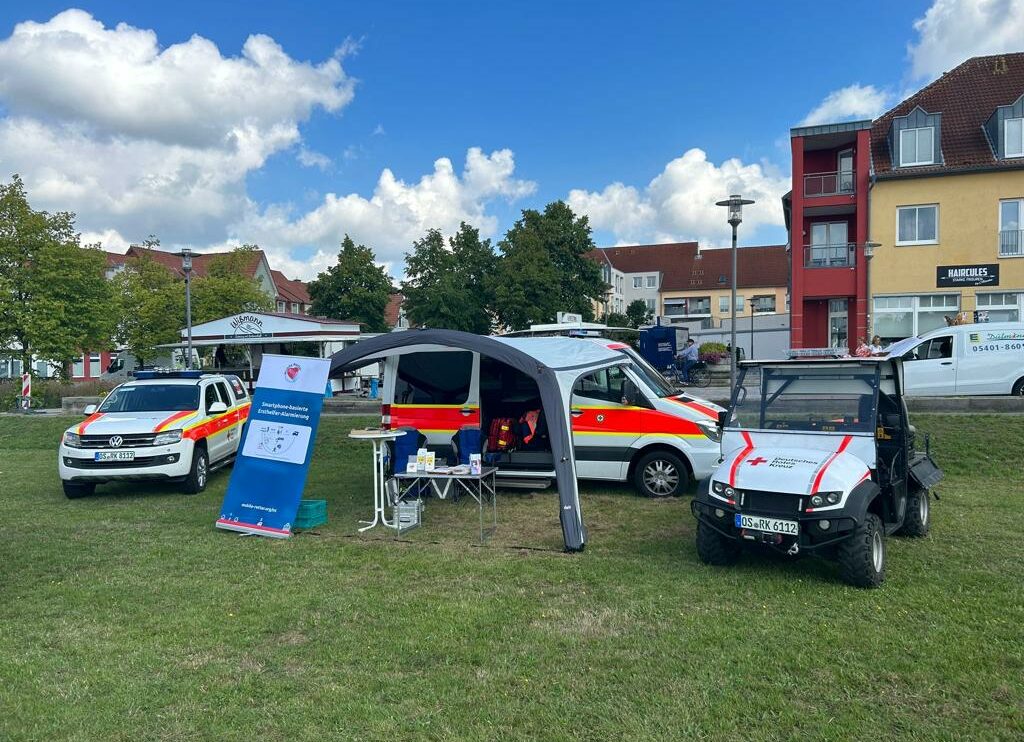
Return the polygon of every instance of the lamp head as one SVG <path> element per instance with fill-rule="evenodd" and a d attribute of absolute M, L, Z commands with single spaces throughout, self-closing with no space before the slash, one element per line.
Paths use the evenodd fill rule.
<path fill-rule="evenodd" d="M 192 253 L 191 249 L 186 247 L 181 249 L 180 255 L 182 259 L 182 269 L 187 275 L 192 269 Z"/>
<path fill-rule="evenodd" d="M 744 199 L 738 194 L 733 194 L 727 199 L 722 201 L 716 202 L 716 205 L 727 207 L 727 222 L 734 227 L 738 226 L 742 221 L 742 206 L 756 203 L 752 200 Z"/>

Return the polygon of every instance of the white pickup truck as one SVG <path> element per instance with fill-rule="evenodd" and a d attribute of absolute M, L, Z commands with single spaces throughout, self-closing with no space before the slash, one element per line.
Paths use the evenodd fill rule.
<path fill-rule="evenodd" d="M 93 494 L 97 483 L 126 480 L 159 480 L 183 483 L 184 492 L 195 494 L 204 490 L 211 472 L 233 461 L 239 445 L 241 428 L 248 416 L 251 400 L 242 382 L 235 376 L 204 374 L 198 371 L 137 371 L 135 378 L 113 389 L 100 406 L 87 406 L 85 419 L 71 427 L 63 434 L 58 453 L 58 469 L 64 492 L 69 499 Z"/>

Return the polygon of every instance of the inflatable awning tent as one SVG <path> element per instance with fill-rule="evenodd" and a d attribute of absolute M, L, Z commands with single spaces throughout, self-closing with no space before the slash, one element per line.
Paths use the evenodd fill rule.
<path fill-rule="evenodd" d="M 424 329 L 392 333 L 361 341 L 333 355 L 330 375 L 335 377 L 370 360 L 413 352 L 448 349 L 459 349 L 478 353 L 513 367 L 536 381 L 547 421 L 559 495 L 560 519 L 566 550 L 577 551 L 584 549 L 586 537 L 580 506 L 571 429 L 570 402 L 573 385 L 579 377 L 606 367 L 626 364 L 630 361 L 624 354 L 598 343 L 561 337 L 539 338 L 490 337 L 450 330 Z"/>

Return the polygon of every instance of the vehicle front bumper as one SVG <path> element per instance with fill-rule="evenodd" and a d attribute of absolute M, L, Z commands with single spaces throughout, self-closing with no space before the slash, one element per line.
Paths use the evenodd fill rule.
<path fill-rule="evenodd" d="M 136 455 L 133 461 L 98 462 L 94 456 L 98 453 L 110 452 L 110 449 L 74 448 L 60 443 L 58 455 L 58 471 L 60 479 L 65 482 L 96 483 L 119 480 L 181 480 L 188 475 L 191 467 L 193 442 L 187 439 L 178 443 L 160 446 L 124 447 L 116 451 L 131 451 Z"/>
<path fill-rule="evenodd" d="M 795 545 L 802 551 L 810 552 L 831 546 L 851 536 L 859 521 L 854 513 L 843 508 L 811 513 L 793 511 L 785 514 L 750 508 L 740 508 L 737 504 L 730 505 L 711 496 L 709 492 L 710 480 L 701 483 L 697 494 L 691 502 L 691 510 L 697 519 L 727 538 L 744 543 L 758 543 L 776 547 L 788 551 Z M 796 536 L 770 533 L 740 528 L 735 523 L 737 514 L 751 515 L 798 522 L 798 532 Z"/>

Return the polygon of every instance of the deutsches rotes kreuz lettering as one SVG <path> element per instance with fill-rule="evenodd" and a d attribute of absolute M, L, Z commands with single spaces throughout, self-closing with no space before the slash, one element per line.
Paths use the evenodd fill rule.
<path fill-rule="evenodd" d="M 796 467 L 804 465 L 815 466 L 819 463 L 818 461 L 799 458 L 781 457 L 774 457 L 769 464 L 770 468 L 792 469 Z"/>

